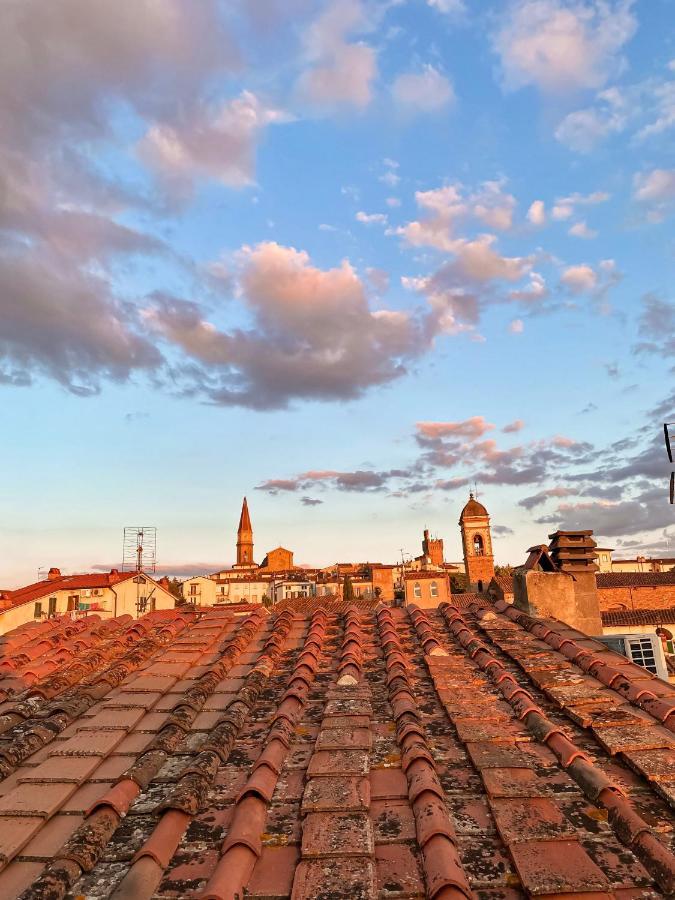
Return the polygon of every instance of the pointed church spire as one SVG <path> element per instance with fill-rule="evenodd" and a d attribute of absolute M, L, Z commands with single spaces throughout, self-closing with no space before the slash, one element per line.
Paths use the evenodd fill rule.
<path fill-rule="evenodd" d="M 237 536 L 237 565 L 248 566 L 255 565 L 253 561 L 253 531 L 246 497 L 244 497 L 241 512 Z"/>
<path fill-rule="evenodd" d="M 244 497 L 242 507 L 238 530 L 239 534 L 243 531 L 252 532 L 252 527 L 248 508 L 247 499 L 248 498 Z"/>

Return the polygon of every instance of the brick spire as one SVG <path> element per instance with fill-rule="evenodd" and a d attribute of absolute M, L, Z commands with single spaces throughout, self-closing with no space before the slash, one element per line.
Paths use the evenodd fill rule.
<path fill-rule="evenodd" d="M 240 535 L 243 531 L 252 532 L 252 527 L 248 508 L 247 499 L 248 498 L 244 497 L 242 507 L 239 524 L 238 531 Z"/>
<path fill-rule="evenodd" d="M 253 531 L 246 497 L 244 497 L 242 507 L 237 536 L 237 565 L 242 565 L 249 566 L 254 565 L 253 558 Z"/>

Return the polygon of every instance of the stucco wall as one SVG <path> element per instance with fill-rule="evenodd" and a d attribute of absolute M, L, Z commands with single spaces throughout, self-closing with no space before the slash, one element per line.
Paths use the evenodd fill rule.
<path fill-rule="evenodd" d="M 547 617 L 552 616 L 588 634 L 602 634 L 602 627 L 599 612 L 594 573 L 575 574 L 574 578 L 569 574 L 558 572 L 544 572 L 532 570 L 523 572 L 518 570 L 514 575 L 514 606 L 536 616 Z"/>
<path fill-rule="evenodd" d="M 439 573 L 439 578 L 422 578 L 418 579 L 412 578 L 406 579 L 405 584 L 405 600 L 406 604 L 413 604 L 421 608 L 436 608 L 440 603 L 450 601 L 450 595 L 449 582 L 448 577 Z M 436 584 L 438 595 L 434 597 L 431 592 L 431 584 Z M 420 596 L 415 596 L 415 585 L 420 585 Z"/>
<path fill-rule="evenodd" d="M 42 618 L 49 612 L 49 597 L 56 597 L 55 615 L 61 615 L 68 612 L 68 597 L 79 596 L 80 602 L 95 604 L 98 608 L 91 611 L 104 619 L 127 614 L 137 618 L 137 595 L 144 596 L 151 598 L 144 612 L 154 609 L 172 609 L 175 605 L 175 599 L 171 593 L 145 576 L 146 584 L 139 584 L 138 595 L 137 586 L 133 579 L 127 579 L 110 587 L 98 588 L 99 594 L 85 597 L 82 590 L 75 588 L 55 590 L 36 601 L 31 599 L 19 606 L 0 612 L 0 634 L 4 634 L 25 623 L 35 621 L 35 602 L 41 602 Z"/>
<path fill-rule="evenodd" d="M 381 589 L 380 599 L 390 601 L 394 599 L 394 570 L 391 568 L 374 568 L 372 570 L 372 578 L 373 590 L 378 587 Z"/>

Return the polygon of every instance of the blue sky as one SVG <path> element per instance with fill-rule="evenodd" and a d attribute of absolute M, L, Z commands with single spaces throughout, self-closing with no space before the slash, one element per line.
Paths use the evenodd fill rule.
<path fill-rule="evenodd" d="M 84 0 L 12 0 L 0 10 L 0 390 L 5 438 L 0 445 L 0 584 L 10 586 L 33 579 L 38 568 L 57 564 L 68 572 L 119 563 L 122 527 L 140 522 L 158 526 L 158 558 L 167 571 L 195 571 L 229 563 L 242 494 L 249 495 L 258 558 L 277 543 L 292 548 L 300 563 L 327 564 L 338 559 L 394 560 L 402 549 L 415 554 L 425 525 L 445 538 L 448 559 L 460 558 L 458 515 L 474 481 L 493 518 L 497 560 L 516 564 L 555 527 L 590 528 L 621 555 L 675 553 L 660 424 L 675 411 L 674 372 L 675 54 L 671 0 L 515 0 L 496 3 L 453 0 L 269 0 L 94 4 Z"/>

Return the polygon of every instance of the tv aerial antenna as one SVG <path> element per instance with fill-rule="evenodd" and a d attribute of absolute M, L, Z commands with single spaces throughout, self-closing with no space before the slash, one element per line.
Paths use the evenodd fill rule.
<path fill-rule="evenodd" d="M 124 528 L 122 570 L 128 572 L 134 572 L 133 581 L 136 585 L 136 614 L 138 618 L 147 611 L 149 602 L 156 588 L 152 587 L 148 595 L 148 583 L 144 573 L 156 573 L 156 526 L 128 526 Z"/>

